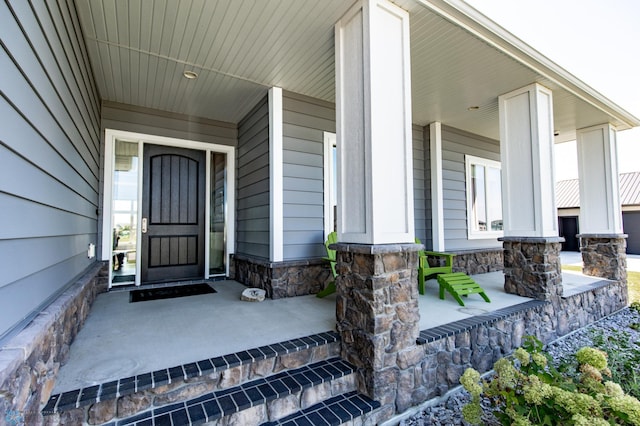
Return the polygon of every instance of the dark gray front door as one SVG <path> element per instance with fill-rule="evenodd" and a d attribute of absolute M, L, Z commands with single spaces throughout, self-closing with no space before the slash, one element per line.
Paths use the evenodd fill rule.
<path fill-rule="evenodd" d="M 142 204 L 141 279 L 142 284 L 153 282 L 204 278 L 204 237 L 206 154 L 202 151 L 156 145 L 145 145 Z"/>

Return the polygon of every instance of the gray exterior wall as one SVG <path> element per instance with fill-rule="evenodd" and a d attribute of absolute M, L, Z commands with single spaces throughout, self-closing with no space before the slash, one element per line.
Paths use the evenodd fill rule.
<path fill-rule="evenodd" d="M 100 104 L 75 9 L 71 2 L 12 1 L 0 3 L 0 38 L 2 42 L 0 90 L 0 242 L 0 256 L 3 273 L 0 277 L 0 340 L 19 328 L 58 295 L 96 260 L 87 258 L 88 244 L 97 242 L 97 217 L 99 176 Z"/>
<path fill-rule="evenodd" d="M 103 101 L 101 111 L 101 129 L 102 147 L 104 147 L 105 130 L 109 129 L 202 142 L 223 145 L 236 146 L 238 135 L 237 124 L 217 121 L 125 104 Z M 103 209 L 104 175 L 104 148 L 101 150 L 100 195 L 100 209 Z M 102 222 L 104 218 L 101 214 L 99 220 L 99 241 L 102 241 Z"/>
<path fill-rule="evenodd" d="M 269 112 L 268 97 L 266 97 L 238 124 L 237 172 L 236 199 L 236 254 L 253 256 L 265 259 L 270 259 L 270 220 L 269 137 Z"/>
<path fill-rule="evenodd" d="M 413 174 L 414 196 L 414 211 L 415 233 L 417 238 L 428 248 L 432 248 L 431 199 L 431 189 L 429 139 L 429 128 L 413 125 L 412 131 L 413 147 Z"/>
<path fill-rule="evenodd" d="M 236 124 L 217 121 L 146 108 L 130 105 L 104 101 L 102 105 L 102 129 L 113 129 L 174 138 L 231 146 L 235 146 L 237 142 L 238 132 Z"/>
<path fill-rule="evenodd" d="M 500 161 L 499 141 L 486 138 L 449 127 L 442 126 L 443 188 L 444 219 L 445 237 L 445 247 L 447 251 L 483 248 L 501 247 L 502 243 L 494 239 L 467 239 L 467 216 L 465 170 L 465 154 L 471 155 L 497 161 Z"/>
<path fill-rule="evenodd" d="M 293 260 L 326 256 L 324 245 L 324 170 L 323 166 L 324 150 L 324 131 L 335 133 L 335 105 L 289 92 L 283 92 L 283 235 L 283 260 Z"/>

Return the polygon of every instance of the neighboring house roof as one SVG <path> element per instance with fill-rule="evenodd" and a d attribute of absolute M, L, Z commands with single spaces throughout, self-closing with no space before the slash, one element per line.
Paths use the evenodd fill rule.
<path fill-rule="evenodd" d="M 621 203 L 623 206 L 634 205 L 640 205 L 640 172 L 631 172 L 629 173 L 623 173 L 619 175 L 619 186 Z M 556 202 L 558 208 L 576 208 L 580 206 L 579 181 L 578 178 L 556 182 Z"/>

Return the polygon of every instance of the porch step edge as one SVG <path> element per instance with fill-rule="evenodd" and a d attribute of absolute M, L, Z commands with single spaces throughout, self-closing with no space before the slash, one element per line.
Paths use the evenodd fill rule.
<path fill-rule="evenodd" d="M 214 391 L 193 399 L 160 407 L 153 408 L 133 416 L 108 422 L 104 426 L 139 426 L 157 424 L 199 425 L 239 413 L 254 407 L 270 403 L 272 401 L 301 393 L 306 390 L 327 383 L 332 383 L 344 377 L 353 376 L 353 383 L 347 391 L 352 393 L 355 386 L 355 377 L 356 367 L 337 357 L 304 366 L 293 370 L 285 371 L 263 378 L 245 383 L 231 388 Z M 329 398 L 332 400 L 344 394 L 344 390 L 336 384 L 335 394 Z M 356 407 L 365 406 L 364 399 L 360 398 Z M 310 407 L 299 411 L 305 413 L 313 411 Z"/>
<path fill-rule="evenodd" d="M 278 357 L 334 343 L 339 341 L 339 334 L 333 330 L 325 332 L 293 339 L 221 356 L 202 360 L 129 377 L 91 386 L 52 395 L 41 411 L 43 416 L 47 416 L 84 407 L 96 403 L 116 399 L 120 397 L 190 379 L 220 373 L 226 370 L 255 362 Z"/>
<path fill-rule="evenodd" d="M 276 421 L 266 422 L 259 426 L 290 426 L 313 425 L 321 425 L 326 424 L 334 426 L 342 425 L 347 422 L 351 422 L 368 414 L 381 407 L 380 402 L 373 400 L 366 396 L 355 391 L 336 396 L 302 410 Z"/>

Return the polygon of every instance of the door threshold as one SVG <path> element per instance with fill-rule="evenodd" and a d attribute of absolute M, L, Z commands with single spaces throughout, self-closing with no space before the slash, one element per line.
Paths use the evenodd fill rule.
<path fill-rule="evenodd" d="M 226 277 L 214 277 L 207 279 L 196 279 L 184 280 L 168 281 L 147 283 L 137 286 L 133 284 L 123 285 L 109 289 L 109 292 L 115 292 L 128 291 L 142 289 L 151 289 L 169 287 L 185 286 L 190 285 L 204 283 L 210 283 L 218 281 L 226 280 Z"/>

